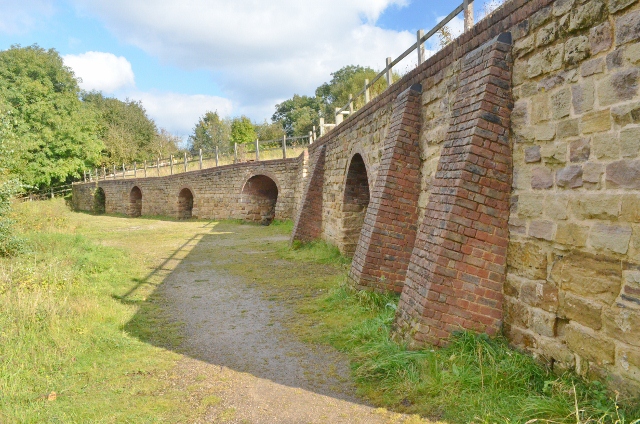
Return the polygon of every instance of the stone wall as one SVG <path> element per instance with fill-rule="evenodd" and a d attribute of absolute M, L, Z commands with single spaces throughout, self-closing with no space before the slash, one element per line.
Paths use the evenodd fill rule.
<path fill-rule="evenodd" d="M 528 349 L 559 369 L 576 368 L 579 372 L 601 376 L 608 375 L 640 383 L 640 97 L 638 90 L 640 74 L 640 5 L 635 0 L 583 1 L 559 0 L 540 9 L 515 30 L 513 90 L 515 104 L 511 137 L 513 142 L 515 170 L 512 201 L 505 310 L 505 331 L 514 344 Z"/>
<path fill-rule="evenodd" d="M 295 200 L 299 177 L 299 158 L 258 162 L 249 162 L 183 173 L 174 176 L 112 180 L 101 180 L 96 183 L 81 183 L 73 185 L 73 201 L 76 209 L 89 211 L 94 209 L 94 193 L 96 185 L 104 190 L 106 213 L 132 214 L 131 191 L 137 186 L 142 194 L 141 215 L 164 215 L 181 217 L 179 193 L 184 189 L 189 189 L 193 197 L 192 217 L 215 219 L 235 218 L 262 221 L 266 217 L 271 216 L 271 201 L 267 199 L 273 196 L 273 190 L 255 189 L 251 183 L 247 187 L 247 182 L 253 177 L 262 175 L 273 181 L 277 188 L 277 201 L 275 205 L 275 219 L 292 219 L 295 215 Z M 251 181 L 265 180 L 255 178 Z"/>

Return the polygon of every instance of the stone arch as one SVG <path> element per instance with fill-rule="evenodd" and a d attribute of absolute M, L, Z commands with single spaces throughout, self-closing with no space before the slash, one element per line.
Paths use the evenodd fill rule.
<path fill-rule="evenodd" d="M 370 198 L 369 178 L 367 168 L 362 155 L 356 152 L 351 158 L 346 174 L 343 200 L 342 207 L 342 249 L 344 254 L 348 256 L 353 256 L 359 239 Z"/>
<path fill-rule="evenodd" d="M 130 191 L 129 202 L 129 216 L 133 217 L 137 217 L 141 216 L 142 208 L 142 192 L 138 186 L 134 186 Z"/>
<path fill-rule="evenodd" d="M 247 180 L 243 186 L 241 194 L 241 202 L 245 207 L 245 219 L 249 221 L 259 222 L 264 225 L 269 225 L 275 217 L 275 212 L 279 189 L 275 180 L 269 176 L 261 173 L 252 176 Z"/>
<path fill-rule="evenodd" d="M 94 193 L 94 203 L 93 207 L 94 213 L 99 214 L 104 214 L 106 211 L 106 196 L 104 191 L 102 187 L 97 187 Z"/>
<path fill-rule="evenodd" d="M 192 213 L 194 202 L 194 198 L 192 190 L 186 187 L 179 192 L 178 199 L 178 219 L 187 219 L 192 218 Z"/>

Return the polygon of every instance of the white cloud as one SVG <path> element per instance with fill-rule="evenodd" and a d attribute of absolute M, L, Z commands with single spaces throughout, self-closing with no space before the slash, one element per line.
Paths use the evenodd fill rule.
<path fill-rule="evenodd" d="M 390 4 L 405 5 L 407 0 L 290 0 L 268 1 L 242 0 L 187 0 L 180 2 L 165 0 L 151 0 L 140 2 L 125 0 L 74 0 L 82 11 L 98 17 L 122 41 L 135 45 L 164 62 L 190 69 L 207 69 L 214 72 L 223 89 L 243 108 L 257 110 L 268 104 L 272 107 L 274 103 L 293 94 L 312 94 L 316 87 L 330 78 L 330 73 L 346 65 L 357 64 L 380 69 L 384 67 L 386 57 L 398 55 L 414 42 L 415 35 L 406 31 L 400 32 L 375 27 L 375 21 Z"/>
<path fill-rule="evenodd" d="M 23 34 L 34 28 L 42 18 L 48 18 L 52 16 L 54 12 L 54 8 L 51 0 L 0 0 L 0 33 L 17 34 Z"/>
<path fill-rule="evenodd" d="M 65 65 L 73 69 L 76 76 L 82 79 L 80 87 L 86 90 L 95 90 L 102 91 L 106 93 L 113 93 L 122 89 L 135 87 L 134 74 L 130 62 L 125 58 L 121 56 L 116 56 L 111 53 L 90 51 L 85 53 L 77 55 L 65 55 L 63 58 Z"/>
<path fill-rule="evenodd" d="M 198 119 L 208 111 L 217 111 L 222 116 L 230 115 L 232 111 L 232 104 L 230 100 L 221 97 L 205 95 L 190 95 L 167 92 L 130 92 L 126 94 L 128 98 L 141 101 L 149 116 L 154 119 L 158 126 L 166 129 L 170 132 L 183 137 L 190 134 Z"/>

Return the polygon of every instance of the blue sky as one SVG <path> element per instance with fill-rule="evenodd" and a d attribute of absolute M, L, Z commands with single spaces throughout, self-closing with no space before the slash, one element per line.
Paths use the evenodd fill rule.
<path fill-rule="evenodd" d="M 99 90 L 110 96 L 140 100 L 158 125 L 179 136 L 187 136 L 199 117 L 208 110 L 217 110 L 221 115 L 234 116 L 245 114 L 257 121 L 270 120 L 275 104 L 295 94 L 313 94 L 315 87 L 331 78 L 330 73 L 351 63 L 381 69 L 387 56 L 395 57 L 414 42 L 416 29 L 429 29 L 459 3 L 430 0 L 331 0 L 316 1 L 296 0 L 183 0 L 179 2 L 164 0 L 21 0 L 0 0 L 0 51 L 16 43 L 25 46 L 36 43 L 44 48 L 55 48 L 83 81 L 82 88 Z M 486 0 L 476 0 L 476 16 Z M 400 66 L 401 72 L 415 65 L 408 62 Z M 459 30 L 462 24 L 458 18 L 452 25 Z M 426 49 L 435 49 L 436 43 L 426 45 Z"/>

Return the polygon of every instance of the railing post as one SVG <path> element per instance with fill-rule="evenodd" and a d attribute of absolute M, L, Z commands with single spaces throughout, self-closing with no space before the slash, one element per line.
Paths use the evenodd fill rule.
<path fill-rule="evenodd" d="M 219 149 L 217 145 L 215 147 L 215 166 L 218 167 L 219 159 Z"/>
<path fill-rule="evenodd" d="M 425 60 L 424 55 L 423 45 L 421 41 L 421 39 L 424 35 L 424 31 L 421 29 L 417 31 L 417 46 L 418 62 L 418 66 L 422 64 Z"/>
<path fill-rule="evenodd" d="M 321 138 L 324 134 L 324 119 L 325 118 L 321 117 L 319 119 L 319 130 L 320 136 Z"/>
<path fill-rule="evenodd" d="M 124 162 L 122 165 L 123 175 L 123 179 L 125 179 L 126 175 L 126 170 Z"/>
<path fill-rule="evenodd" d="M 202 164 L 203 166 L 202 161 L 203 161 L 202 154 L 202 149 L 199 149 L 199 167 L 200 171 L 202 168 Z"/>
<path fill-rule="evenodd" d="M 309 144 L 310 146 L 313 142 L 312 136 L 312 132 L 310 130 L 309 135 Z"/>
<path fill-rule="evenodd" d="M 53 188 L 50 189 L 51 199 L 54 199 L 54 193 Z"/>
<path fill-rule="evenodd" d="M 468 31 L 472 28 L 474 24 L 473 9 L 473 0 L 463 0 L 464 18 L 464 32 Z"/>
<path fill-rule="evenodd" d="M 351 94 L 349 94 L 349 111 L 350 115 L 353 114 L 353 95 Z"/>
<path fill-rule="evenodd" d="M 343 116 L 342 113 L 337 113 L 338 109 L 339 110 L 341 109 L 337 107 L 334 109 L 336 110 L 335 121 L 336 125 L 341 124 L 343 120 Z"/>
<path fill-rule="evenodd" d="M 259 151 L 259 139 L 256 139 L 255 143 L 256 155 L 256 161 L 258 161 L 260 160 Z"/>
<path fill-rule="evenodd" d="M 87 181 L 87 177 L 86 170 L 83 170 L 83 177 L 85 184 Z"/>
<path fill-rule="evenodd" d="M 170 155 L 170 175 L 173 175 L 173 155 Z"/>
<path fill-rule="evenodd" d="M 137 178 L 137 162 L 134 162 L 134 178 Z"/>
<path fill-rule="evenodd" d="M 364 86 L 365 84 L 365 94 L 364 92 L 365 98 L 365 104 L 367 104 L 370 100 L 369 79 L 365 79 Z"/>
<path fill-rule="evenodd" d="M 391 57 L 387 57 L 386 60 L 386 79 L 389 87 L 390 86 L 391 86 L 393 81 L 392 80 L 392 70 L 390 65 L 392 61 L 392 59 Z"/>
<path fill-rule="evenodd" d="M 116 166 L 114 162 L 113 167 L 113 178 L 115 181 L 116 177 Z"/>
<path fill-rule="evenodd" d="M 234 164 L 237 163 L 237 143 L 234 142 Z"/>
<path fill-rule="evenodd" d="M 94 169 L 96 181 L 100 180 L 99 179 L 99 172 L 97 167 L 95 168 Z"/>
<path fill-rule="evenodd" d="M 103 166 L 103 179 L 105 180 L 107 179 L 106 172 L 106 167 Z"/>
<path fill-rule="evenodd" d="M 144 160 L 144 176 L 146 179 L 147 175 L 147 162 L 148 161 Z"/>
<path fill-rule="evenodd" d="M 187 154 L 185 150 L 184 155 L 184 172 L 187 172 L 187 165 L 188 167 L 187 160 Z"/>
<path fill-rule="evenodd" d="M 157 175 L 159 178 L 160 174 L 160 159 L 158 156 L 157 161 Z"/>
<path fill-rule="evenodd" d="M 286 159 L 287 154 L 286 151 L 286 133 L 283 137 L 282 146 L 283 155 L 283 159 Z"/>

